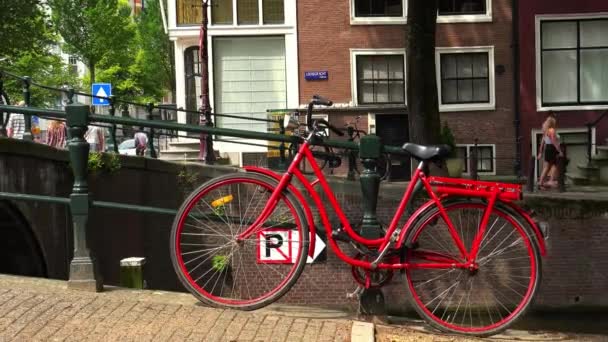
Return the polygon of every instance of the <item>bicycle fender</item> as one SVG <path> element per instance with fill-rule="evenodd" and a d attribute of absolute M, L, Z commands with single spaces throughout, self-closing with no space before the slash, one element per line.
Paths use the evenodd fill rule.
<path fill-rule="evenodd" d="M 544 257 L 547 256 L 547 251 L 545 243 L 545 238 L 537 222 L 532 218 L 528 212 L 514 203 L 501 201 L 500 203 L 504 205 L 509 209 L 513 210 L 524 218 L 526 222 L 532 229 L 536 236 L 538 245 L 542 256 Z"/>
<path fill-rule="evenodd" d="M 425 211 L 431 207 L 436 204 L 434 200 L 431 199 L 418 208 L 408 219 L 402 230 L 399 235 L 399 237 L 395 246 L 395 249 L 400 249 L 405 239 L 406 234 L 408 233 L 410 228 L 412 228 L 416 220 L 418 220 Z"/>
<path fill-rule="evenodd" d="M 314 217 L 311 209 L 301 192 L 292 184 L 288 184 L 288 188 L 296 197 L 300 202 L 304 209 L 306 217 L 309 223 L 310 239 L 309 249 L 308 254 L 311 258 L 314 256 L 316 237 L 316 229 L 314 221 Z M 273 171 L 264 168 L 253 166 L 244 166 L 243 168 L 247 172 L 259 174 L 269 177 L 277 181 L 280 181 L 281 175 Z"/>

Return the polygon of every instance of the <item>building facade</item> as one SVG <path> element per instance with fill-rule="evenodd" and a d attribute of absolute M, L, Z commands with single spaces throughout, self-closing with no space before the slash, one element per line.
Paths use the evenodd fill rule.
<path fill-rule="evenodd" d="M 557 1 L 539 0 L 537 1 L 519 1 L 520 86 L 523 155 L 526 169 L 531 168 L 530 157 L 536 155 L 542 137 L 541 124 L 550 113 L 556 114 L 561 141 L 567 145 L 569 161 L 568 173 L 576 174 L 578 165 L 587 163 L 587 123 L 594 121 L 603 112 L 608 109 L 608 3 L 600 0 L 576 1 Z M 592 129 L 591 145 L 602 145 L 608 137 L 608 119 L 605 119 Z"/>
<path fill-rule="evenodd" d="M 267 131 L 267 123 L 250 121 L 220 116 L 224 114 L 242 117 L 266 118 L 268 109 L 296 108 L 299 104 L 298 63 L 298 39 L 296 9 L 296 0 L 215 0 L 209 8 L 209 60 L 211 105 L 215 114 L 219 114 L 216 118 L 216 126 L 248 130 Z M 169 34 L 175 45 L 177 107 L 196 111 L 200 106 L 199 37 L 202 14 L 201 0 L 169 0 L 168 5 L 168 24 Z M 233 163 L 240 163 L 242 152 L 267 151 L 265 147 L 217 141 L 214 147 L 224 153 L 228 153 Z M 178 115 L 178 122 L 197 123 L 197 114 L 182 113 Z M 255 144 L 260 141 L 250 141 Z"/>
<path fill-rule="evenodd" d="M 374 1 L 370 0 L 303 1 L 289 0 L 215 0 L 209 10 L 210 93 L 213 113 L 243 116 L 266 117 L 266 110 L 303 107 L 314 93 L 333 99 L 336 105 L 316 114 L 327 119 L 338 128 L 357 121 L 360 129 L 378 134 L 386 144 L 399 145 L 408 140 L 407 93 L 407 0 Z M 478 168 L 481 175 L 500 175 L 513 174 L 516 144 L 514 118 L 513 93 L 512 9 L 511 0 L 442 0 L 440 4 L 437 33 L 436 65 L 441 117 L 454 131 L 460 154 L 465 160 L 465 173 L 470 169 L 469 157 L 476 140 L 479 150 Z M 200 78 L 198 58 L 199 33 L 202 6 L 200 0 L 173 0 L 168 3 L 169 34 L 175 45 L 178 108 L 197 110 L 200 105 Z M 266 130 L 267 124 L 217 116 L 216 123 L 219 127 L 256 130 Z M 222 152 L 265 151 L 264 147 L 254 147 L 218 141 L 216 148 Z M 179 113 L 179 122 L 197 122 L 197 114 Z M 402 178 L 410 175 L 407 169 Z"/>
<path fill-rule="evenodd" d="M 298 2 L 300 59 L 300 102 L 305 103 L 314 92 L 325 95 L 342 107 L 327 112 L 330 122 L 339 127 L 361 116 L 364 128 L 379 135 L 385 143 L 397 145 L 408 140 L 406 87 L 407 71 L 407 0 L 376 1 L 368 0 L 342 0 L 329 2 L 318 0 Z M 470 169 L 469 155 L 477 139 L 479 149 L 478 169 L 481 175 L 512 175 L 515 158 L 515 138 L 513 96 L 512 8 L 510 0 L 450 0 L 440 2 L 436 40 L 436 64 L 439 104 L 442 120 L 447 122 L 455 135 L 460 155 L 466 160 L 465 173 Z M 306 81 L 304 73 L 312 70 L 327 70 L 329 75 L 327 81 Z"/>

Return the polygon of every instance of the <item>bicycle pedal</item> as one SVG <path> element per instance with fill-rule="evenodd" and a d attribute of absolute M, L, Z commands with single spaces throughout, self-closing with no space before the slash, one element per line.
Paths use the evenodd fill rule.
<path fill-rule="evenodd" d="M 352 241 L 351 240 L 347 233 L 341 228 L 338 229 L 333 231 L 332 233 L 332 237 L 334 240 L 344 242 L 349 243 Z"/>

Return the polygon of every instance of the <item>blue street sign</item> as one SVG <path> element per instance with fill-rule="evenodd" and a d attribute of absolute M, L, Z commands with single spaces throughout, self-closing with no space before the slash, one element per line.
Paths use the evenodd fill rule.
<path fill-rule="evenodd" d="M 328 71 L 306 71 L 304 76 L 307 81 L 322 80 L 328 80 Z"/>
<path fill-rule="evenodd" d="M 109 100 L 104 98 L 98 98 L 101 97 L 108 97 L 112 95 L 112 88 L 111 84 L 107 83 L 93 83 L 92 86 L 92 94 L 99 97 L 93 97 L 92 105 L 103 106 L 109 106 Z"/>

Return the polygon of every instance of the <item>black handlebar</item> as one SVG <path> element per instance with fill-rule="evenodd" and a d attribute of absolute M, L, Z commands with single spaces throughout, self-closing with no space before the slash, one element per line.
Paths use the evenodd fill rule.
<path fill-rule="evenodd" d="M 307 122 L 308 128 L 311 132 L 313 128 L 312 112 L 315 105 L 321 105 L 330 106 L 334 103 L 330 100 L 318 95 L 313 95 L 312 99 L 309 104 L 308 106 L 307 113 Z M 333 130 L 335 128 L 332 128 L 328 123 L 328 127 Z"/>
<path fill-rule="evenodd" d="M 332 106 L 333 104 L 334 103 L 330 100 L 318 95 L 314 95 L 312 99 L 312 102 L 316 105 Z"/>
<path fill-rule="evenodd" d="M 333 132 L 339 136 L 344 136 L 344 132 L 335 127 L 325 120 L 323 119 L 317 119 L 316 121 L 324 125 L 328 128 Z"/>

